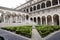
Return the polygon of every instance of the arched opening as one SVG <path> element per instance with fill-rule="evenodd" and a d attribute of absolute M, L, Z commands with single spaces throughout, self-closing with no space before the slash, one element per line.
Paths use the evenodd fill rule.
<path fill-rule="evenodd" d="M 28 12 L 29 12 L 27 8 L 26 10 Z"/>
<path fill-rule="evenodd" d="M 32 7 L 31 6 L 30 11 L 32 11 Z"/>
<path fill-rule="evenodd" d="M 47 17 L 47 23 L 48 25 L 52 25 L 52 18 L 49 14 Z"/>
<path fill-rule="evenodd" d="M 46 19 L 44 15 L 42 18 L 42 24 L 45 25 L 46 25 Z"/>
<path fill-rule="evenodd" d="M 47 7 L 50 7 L 51 5 L 51 1 L 47 1 L 46 4 Z"/>
<path fill-rule="evenodd" d="M 26 14 L 26 20 L 30 19 L 29 18 L 28 14 L 27 16 Z"/>
<path fill-rule="evenodd" d="M 34 22 L 36 22 L 36 17 L 34 17 Z"/>
<path fill-rule="evenodd" d="M 59 4 L 60 2 L 60 0 L 59 0 Z"/>
<path fill-rule="evenodd" d="M 37 9 L 40 9 L 40 4 L 38 4 L 37 7 Z"/>
<path fill-rule="evenodd" d="M 52 5 L 57 5 L 58 4 L 58 0 L 52 0 Z"/>
<path fill-rule="evenodd" d="M 40 17 L 38 17 L 37 20 L 38 20 L 38 24 L 41 24 Z"/>
<path fill-rule="evenodd" d="M 41 6 L 41 8 L 45 8 L 45 3 L 42 3 Z"/>
<path fill-rule="evenodd" d="M 59 15 L 55 14 L 53 17 L 54 23 L 54 25 L 59 25 Z"/>
<path fill-rule="evenodd" d="M 33 21 L 33 18 L 30 18 L 31 21 Z"/>
<path fill-rule="evenodd" d="M 33 8 L 34 12 L 36 10 L 36 6 L 34 6 Z"/>

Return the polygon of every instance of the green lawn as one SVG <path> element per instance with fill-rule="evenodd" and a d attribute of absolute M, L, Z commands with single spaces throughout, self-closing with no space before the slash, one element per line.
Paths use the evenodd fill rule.
<path fill-rule="evenodd" d="M 51 33 L 60 29 L 60 26 L 50 26 L 42 25 L 44 26 L 40 25 L 42 26 L 36 26 L 36 27 L 38 31 L 41 36 L 41 37 L 45 37 Z"/>
<path fill-rule="evenodd" d="M 3 27 L 2 29 L 9 31 L 14 32 L 17 34 L 19 34 L 25 36 L 29 38 L 31 38 L 32 34 L 32 26 L 14 26 L 16 27 L 11 26 L 9 27 Z"/>

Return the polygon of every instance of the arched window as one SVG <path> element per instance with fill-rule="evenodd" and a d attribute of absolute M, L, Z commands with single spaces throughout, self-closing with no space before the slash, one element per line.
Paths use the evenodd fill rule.
<path fill-rule="evenodd" d="M 51 2 L 49 1 L 47 1 L 46 4 L 47 7 L 50 7 L 51 6 Z"/>
<path fill-rule="evenodd" d="M 34 17 L 34 22 L 36 22 L 36 17 Z"/>
<path fill-rule="evenodd" d="M 28 12 L 28 9 L 25 10 Z"/>
<path fill-rule="evenodd" d="M 37 7 L 37 9 L 40 9 L 40 4 L 38 4 Z"/>
<path fill-rule="evenodd" d="M 58 0 L 52 0 L 52 5 L 57 5 L 58 4 Z"/>
<path fill-rule="evenodd" d="M 41 8 L 45 8 L 45 3 L 42 3 L 41 6 Z"/>
<path fill-rule="evenodd" d="M 27 21 L 29 18 L 29 16 L 27 14 L 26 17 Z"/>
<path fill-rule="evenodd" d="M 32 11 L 32 7 L 31 6 L 30 11 Z"/>
<path fill-rule="evenodd" d="M 36 6 L 34 6 L 33 8 L 34 12 L 36 10 Z"/>
<path fill-rule="evenodd" d="M 31 22 L 33 19 L 34 18 L 30 18 Z"/>

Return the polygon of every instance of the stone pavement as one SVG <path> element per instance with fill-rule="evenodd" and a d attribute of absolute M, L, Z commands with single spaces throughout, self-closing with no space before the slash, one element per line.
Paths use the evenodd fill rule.
<path fill-rule="evenodd" d="M 32 40 L 42 40 L 42 39 L 35 27 L 34 25 L 32 28 Z"/>
<path fill-rule="evenodd" d="M 58 31 L 56 31 L 45 38 L 45 40 L 60 40 L 60 30 Z"/>
<path fill-rule="evenodd" d="M 22 36 L 12 33 L 9 32 L 4 30 L 0 29 L 0 36 L 4 37 L 5 40 L 29 40 L 29 38 L 26 38 Z"/>

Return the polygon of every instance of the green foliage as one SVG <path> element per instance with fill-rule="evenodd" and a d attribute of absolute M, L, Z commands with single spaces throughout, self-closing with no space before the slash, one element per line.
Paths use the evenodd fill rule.
<path fill-rule="evenodd" d="M 32 32 L 32 26 L 17 26 L 15 27 L 6 27 L 1 29 L 3 29 L 14 32 L 17 34 L 20 34 L 25 36 L 31 38 Z"/>
<path fill-rule="evenodd" d="M 51 33 L 60 29 L 60 26 L 50 26 L 42 25 L 44 26 L 40 25 L 42 26 L 36 26 L 37 29 L 41 36 L 44 37 Z"/>

